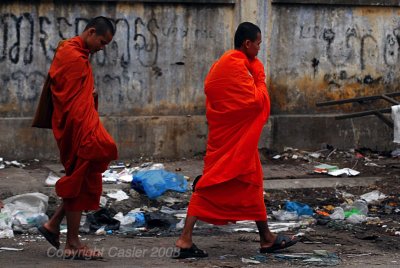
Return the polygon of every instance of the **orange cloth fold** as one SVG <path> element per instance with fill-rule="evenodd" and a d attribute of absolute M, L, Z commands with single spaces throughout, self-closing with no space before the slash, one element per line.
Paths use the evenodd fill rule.
<path fill-rule="evenodd" d="M 94 80 L 89 60 L 89 50 L 85 48 L 83 40 L 78 36 L 65 41 L 59 48 L 49 71 L 52 82 L 51 88 L 54 108 L 52 119 L 52 129 L 60 151 L 60 159 L 65 168 L 66 176 L 62 177 L 56 184 L 56 193 L 64 199 L 64 205 L 66 210 L 90 210 L 98 208 L 102 188 L 101 173 L 105 171 L 110 161 L 118 158 L 116 144 L 100 122 L 96 104 L 93 96 Z"/>
<path fill-rule="evenodd" d="M 263 197 L 263 176 L 257 148 L 258 142 L 262 129 L 268 118 L 270 110 L 270 103 L 265 82 L 265 76 L 263 64 L 257 59 L 249 60 L 243 52 L 236 50 L 232 50 L 225 53 L 211 68 L 205 80 L 206 108 L 206 113 L 209 129 L 206 155 L 204 159 L 204 166 L 203 175 L 197 184 L 189 204 L 188 215 L 195 216 L 204 221 L 216 224 L 224 224 L 241 220 L 266 220 L 266 210 Z"/>

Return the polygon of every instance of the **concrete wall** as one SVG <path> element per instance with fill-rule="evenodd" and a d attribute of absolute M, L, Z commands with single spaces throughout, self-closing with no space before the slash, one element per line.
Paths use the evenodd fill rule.
<path fill-rule="evenodd" d="M 0 139 L 0 155 L 10 157 L 57 157 L 58 153 L 52 137 L 47 130 L 31 129 L 29 118 L 33 116 L 45 77 L 58 41 L 79 34 L 83 29 L 89 18 L 99 15 L 104 15 L 113 19 L 117 26 L 117 31 L 112 42 L 102 51 L 92 56 L 91 61 L 94 71 L 96 86 L 100 96 L 100 114 L 119 145 L 120 156 L 124 158 L 143 155 L 171 157 L 177 157 L 204 151 L 206 133 L 188 134 L 200 126 L 206 131 L 203 85 L 203 80 L 213 62 L 226 50 L 232 47 L 232 33 L 234 25 L 234 6 L 228 1 L 220 1 L 228 4 L 176 4 L 125 2 L 80 3 L 63 4 L 59 2 L 46 1 L 20 2 L 14 1 L 0 4 L 0 128 L 3 135 Z M 10 133 L 14 133 L 15 141 L 10 143 Z M 159 120 L 147 119 L 166 116 Z M 46 140 L 44 148 L 42 138 Z"/>
<path fill-rule="evenodd" d="M 376 107 L 390 107 L 387 102 L 365 107 L 358 105 L 332 106 L 324 109 L 315 109 L 316 102 L 373 95 L 397 91 L 400 80 L 399 50 L 400 46 L 400 8 L 386 7 L 333 6 L 297 5 L 273 5 L 272 41 L 271 46 L 270 87 L 273 98 L 273 114 L 314 114 L 344 111 L 354 111 Z"/>
<path fill-rule="evenodd" d="M 323 142 L 342 148 L 366 146 L 377 149 L 391 148 L 391 132 L 376 117 L 336 122 L 331 114 L 360 108 L 353 106 L 346 106 L 317 109 L 314 102 L 394 91 L 399 80 L 398 63 L 399 50 L 398 9 L 383 7 L 283 4 L 271 4 L 271 0 L 167 1 L 152 0 L 138 1 L 92 1 L 69 3 L 50 1 L 3 1 L 0 6 L 0 157 L 13 158 L 58 158 L 58 152 L 51 131 L 31 128 L 30 123 L 35 110 L 43 82 L 58 41 L 79 34 L 90 17 L 102 15 L 112 18 L 118 26 L 113 42 L 103 51 L 93 56 L 91 60 L 95 75 L 96 86 L 100 94 L 100 114 L 105 125 L 117 142 L 121 159 L 148 156 L 171 158 L 188 157 L 205 152 L 207 126 L 204 111 L 203 81 L 212 63 L 226 50 L 232 48 L 234 30 L 240 21 L 251 21 L 261 26 L 263 41 L 259 57 L 266 65 L 268 85 L 272 99 L 272 117 L 264 130 L 258 146 L 278 150 L 286 146 L 308 149 L 318 149 Z"/>

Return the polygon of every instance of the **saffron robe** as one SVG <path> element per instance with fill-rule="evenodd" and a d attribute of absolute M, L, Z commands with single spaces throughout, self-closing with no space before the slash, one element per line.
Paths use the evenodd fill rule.
<path fill-rule="evenodd" d="M 83 40 L 78 36 L 62 43 L 58 49 L 49 71 L 52 82 L 51 89 L 54 109 L 52 117 L 52 128 L 60 153 L 60 159 L 65 168 L 66 174 L 55 185 L 57 195 L 63 198 L 64 208 L 71 211 L 90 210 L 98 209 L 102 188 L 102 175 L 111 160 L 117 159 L 117 146 L 100 121 L 97 109 L 97 101 L 93 98 L 94 80 L 89 59 L 89 51 L 85 46 Z"/>
<path fill-rule="evenodd" d="M 270 102 L 265 82 L 265 74 L 262 62 L 256 58 L 252 60 L 248 59 L 243 52 L 236 50 L 230 50 L 225 53 L 211 68 L 205 80 L 206 108 L 206 114 L 209 130 L 203 174 L 197 185 L 189 203 L 188 216 L 196 216 L 200 220 L 214 224 L 225 224 L 242 220 L 265 221 L 267 218 L 263 195 L 263 174 L 258 152 L 258 143 L 263 127 L 267 120 L 270 112 Z"/>

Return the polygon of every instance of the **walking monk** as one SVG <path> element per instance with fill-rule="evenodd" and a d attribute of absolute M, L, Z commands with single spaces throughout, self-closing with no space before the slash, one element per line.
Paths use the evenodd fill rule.
<path fill-rule="evenodd" d="M 180 249 L 177 258 L 208 257 L 208 253 L 196 247 L 192 240 L 192 231 L 197 220 L 201 220 L 212 224 L 221 225 L 242 220 L 254 220 L 259 230 L 261 247 L 259 252 L 266 253 L 285 248 L 294 245 L 297 241 L 293 238 L 281 235 L 276 236 L 270 232 L 267 223 L 267 218 L 263 195 L 263 175 L 257 147 L 261 131 L 269 116 L 270 110 L 270 102 L 265 82 L 264 64 L 256 57 L 260 48 L 261 34 L 260 28 L 250 22 L 244 22 L 239 25 L 236 31 L 234 41 L 235 49 L 226 52 L 211 68 L 205 80 L 206 108 L 206 114 L 209 132 L 204 166 L 203 175 L 194 186 L 194 191 L 189 204 L 185 225 L 181 235 L 175 244 Z"/>
<path fill-rule="evenodd" d="M 117 148 L 112 138 L 107 132 L 100 121 L 97 109 L 97 98 L 95 98 L 94 81 L 92 70 L 89 60 L 89 55 L 101 50 L 112 40 L 115 30 L 113 24 L 106 17 L 96 17 L 89 22 L 84 30 L 80 35 L 64 41 L 58 48 L 49 71 L 49 75 L 51 79 L 51 90 L 54 109 L 52 117 L 52 128 L 60 153 L 61 161 L 65 168 L 66 175 L 57 182 L 55 187 L 57 195 L 62 198 L 63 202 L 49 221 L 39 228 L 40 233 L 55 247 L 59 249 L 60 223 L 65 215 L 67 220 L 67 238 L 63 256 L 69 258 L 78 258 L 93 259 L 102 257 L 100 252 L 90 249 L 81 243 L 78 235 L 82 210 L 95 210 L 99 208 L 99 203 L 102 190 L 102 174 L 107 168 L 110 161 L 117 158 Z"/>

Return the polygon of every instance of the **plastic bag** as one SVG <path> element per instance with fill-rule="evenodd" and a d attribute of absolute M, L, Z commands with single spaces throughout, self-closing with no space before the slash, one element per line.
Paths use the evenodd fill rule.
<path fill-rule="evenodd" d="M 48 196 L 40 193 L 29 193 L 13 196 L 4 200 L 4 208 L 2 209 L 2 213 L 7 213 L 12 220 L 12 227 L 14 231 L 24 232 L 34 227 L 38 227 L 47 221 L 48 221 L 48 217 L 45 213 L 47 209 L 48 205 Z"/>
<path fill-rule="evenodd" d="M 280 211 L 272 211 L 272 213 L 275 219 L 279 221 L 285 221 L 298 220 L 298 215 L 296 211 L 291 212 L 283 210 L 278 210 Z"/>
<path fill-rule="evenodd" d="M 133 179 L 131 184 L 132 188 L 141 193 L 145 193 L 149 198 L 153 199 L 158 197 L 162 195 L 165 191 L 170 190 L 181 192 L 185 192 L 187 188 L 187 182 L 183 176 L 179 174 L 168 172 L 164 170 L 149 170 L 147 171 L 140 171 L 134 175 L 133 174 Z"/>
<path fill-rule="evenodd" d="M 333 220 L 344 220 L 345 218 L 345 214 L 343 208 L 339 207 L 336 207 L 333 212 L 329 217 Z"/>
<path fill-rule="evenodd" d="M 297 202 L 286 201 L 285 205 L 285 209 L 290 212 L 296 212 L 298 216 L 307 215 L 311 216 L 313 215 L 313 211 L 310 206 Z"/>

